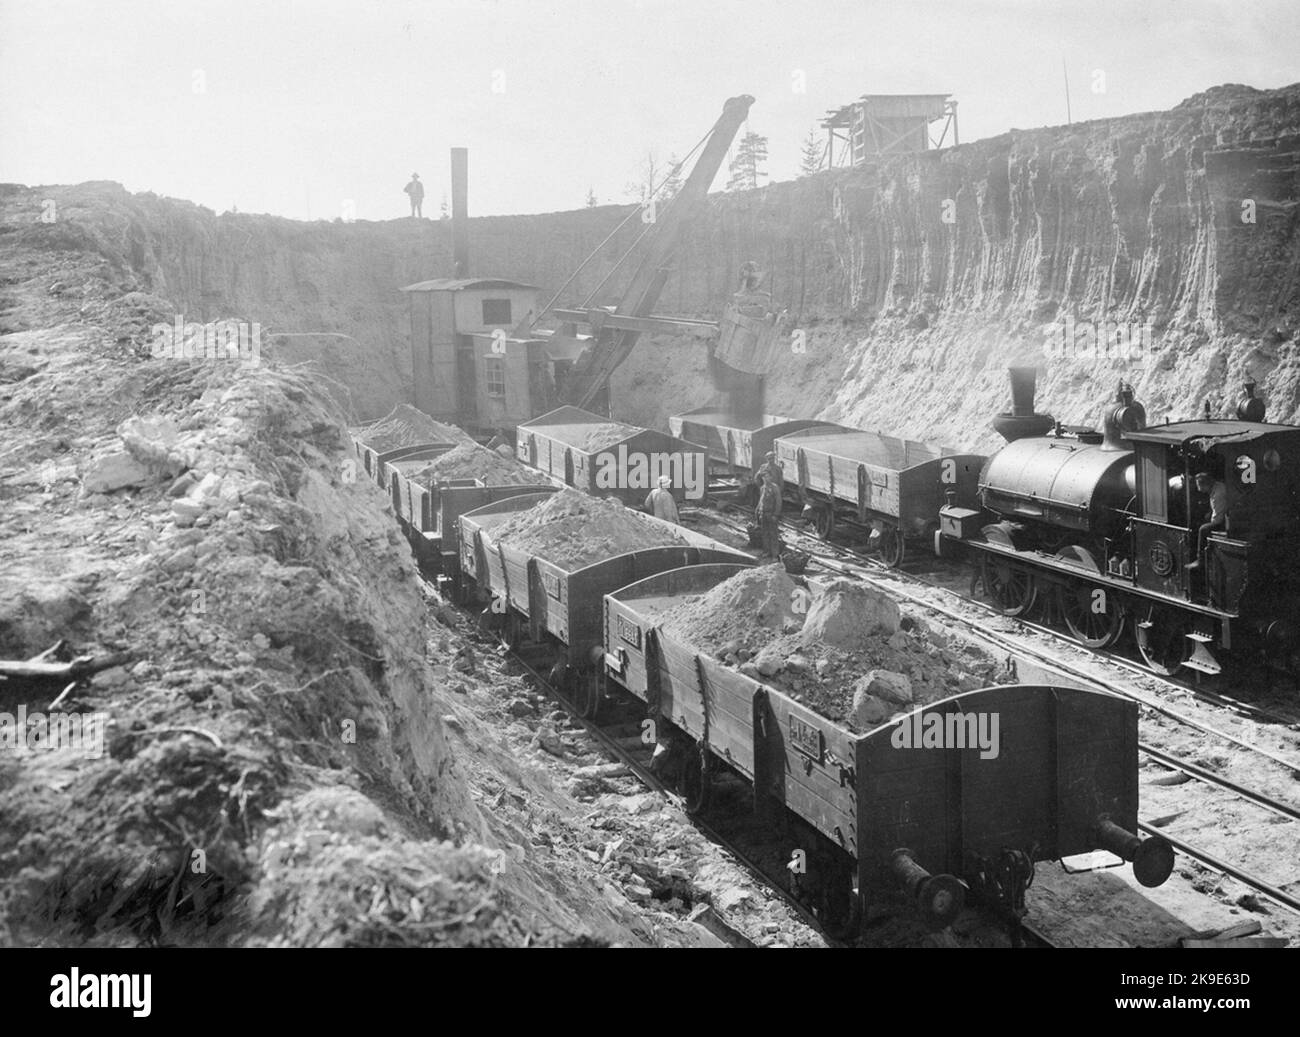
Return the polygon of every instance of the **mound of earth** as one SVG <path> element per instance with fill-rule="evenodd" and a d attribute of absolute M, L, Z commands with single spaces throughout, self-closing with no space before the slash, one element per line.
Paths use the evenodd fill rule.
<path fill-rule="evenodd" d="M 591 497 L 570 488 L 565 488 L 545 501 L 517 515 L 496 529 L 495 537 L 521 550 L 536 554 L 560 566 L 575 569 L 634 550 L 659 546 L 686 546 L 686 541 L 669 526 L 627 509 L 616 500 Z"/>
<path fill-rule="evenodd" d="M 513 458 L 506 457 L 477 443 L 466 442 L 439 456 L 414 476 L 414 481 L 427 488 L 455 479 L 480 479 L 485 485 L 548 484 L 550 480 L 541 473 L 524 465 Z"/>
<path fill-rule="evenodd" d="M 872 729 L 895 715 L 963 691 L 996 683 L 997 663 L 972 645 L 958 654 L 930 641 L 922 622 L 901 616 L 897 602 L 854 581 L 841 579 L 824 584 L 809 580 L 806 588 L 796 583 L 777 565 L 743 571 L 663 615 L 660 624 L 665 633 L 693 645 L 746 674 L 784 692 L 829 719 L 861 731 Z"/>
<path fill-rule="evenodd" d="M 358 438 L 379 453 L 404 447 L 427 443 L 446 442 L 460 444 L 474 442 L 461 428 L 439 422 L 411 405 L 399 403 L 388 415 L 358 430 Z"/>

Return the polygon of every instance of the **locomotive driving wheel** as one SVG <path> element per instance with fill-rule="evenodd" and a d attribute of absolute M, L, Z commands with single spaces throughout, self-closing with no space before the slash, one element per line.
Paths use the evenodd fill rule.
<path fill-rule="evenodd" d="M 1123 632 L 1123 609 L 1117 596 L 1107 588 L 1079 580 L 1057 588 L 1056 602 L 1060 615 L 1073 637 L 1088 648 L 1106 648 L 1116 643 Z M 1055 557 L 1089 572 L 1100 574 L 1100 568 L 1091 552 L 1076 545 L 1070 545 L 1059 551 Z"/>
<path fill-rule="evenodd" d="M 995 607 L 1004 615 L 1014 617 L 1027 614 L 1037 600 L 1038 586 L 1032 573 L 1008 560 L 986 553 L 982 560 L 982 575 L 984 586 L 993 600 Z"/>
<path fill-rule="evenodd" d="M 882 531 L 880 541 L 880 552 L 882 560 L 891 568 L 896 568 L 902 563 L 905 552 L 905 537 L 902 530 L 898 527 L 888 526 Z"/>
<path fill-rule="evenodd" d="M 1153 605 L 1134 614 L 1134 631 L 1139 650 L 1148 667 L 1154 673 L 1161 676 L 1170 676 L 1177 672 L 1190 655 L 1190 648 L 1188 639 L 1189 625 L 1186 617 L 1173 610 Z"/>

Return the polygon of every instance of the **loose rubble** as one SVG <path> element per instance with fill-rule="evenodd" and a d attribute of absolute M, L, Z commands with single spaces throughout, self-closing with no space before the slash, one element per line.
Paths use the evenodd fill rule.
<path fill-rule="evenodd" d="M 439 483 L 457 479 L 478 479 L 486 485 L 549 484 L 550 480 L 543 474 L 510 457 L 506 457 L 477 443 L 462 443 L 431 461 L 428 465 L 413 476 L 413 481 L 429 489 Z"/>
<path fill-rule="evenodd" d="M 515 516 L 495 529 L 493 537 L 523 551 L 534 553 L 565 568 L 577 568 L 630 551 L 656 546 L 685 546 L 686 541 L 669 526 L 627 509 L 616 500 L 592 497 L 570 488 L 565 488 L 545 501 Z"/>
<path fill-rule="evenodd" d="M 744 571 L 661 615 L 664 632 L 697 646 L 745 674 L 778 689 L 834 721 L 864 732 L 920 705 L 1000 682 L 998 663 L 973 644 L 956 653 L 930 637 L 923 622 L 902 615 L 896 602 L 852 580 L 797 583 L 776 564 Z"/>
<path fill-rule="evenodd" d="M 399 404 L 386 416 L 357 430 L 356 436 L 372 449 L 380 453 L 409 446 L 441 442 L 460 444 L 474 442 L 461 428 L 439 422 L 409 404 Z"/>

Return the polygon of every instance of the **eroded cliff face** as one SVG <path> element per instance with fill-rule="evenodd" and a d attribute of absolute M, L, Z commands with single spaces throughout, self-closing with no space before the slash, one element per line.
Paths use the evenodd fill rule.
<path fill-rule="evenodd" d="M 988 418 L 1007 404 L 1005 366 L 1017 362 L 1040 367 L 1039 403 L 1067 422 L 1091 420 L 1120 377 L 1132 382 L 1155 420 L 1198 413 L 1207 398 L 1215 414 L 1226 413 L 1247 372 L 1257 378 L 1275 421 L 1300 421 L 1300 370 L 1295 339 L 1300 310 L 1300 86 L 1266 92 L 1226 85 L 1190 99 L 1171 111 L 1010 134 L 871 168 L 833 171 L 749 192 L 714 196 L 705 217 L 690 229 L 658 308 L 663 313 L 716 317 L 734 289 L 741 264 L 751 258 L 766 270 L 775 309 L 786 309 L 799 338 L 768 380 L 768 410 L 830 419 L 973 448 L 994 442 Z M 150 293 L 195 321 L 233 315 L 265 325 L 266 353 L 289 362 L 313 361 L 354 416 L 370 418 L 411 397 L 409 339 L 403 284 L 450 273 L 450 224 L 434 221 L 304 223 L 264 216 L 213 213 L 184 202 L 126 193 L 115 185 L 88 184 L 70 188 L 14 189 L 33 221 L 18 231 L 24 244 L 98 252 L 104 279 L 121 290 Z M 630 210 L 624 205 L 559 213 L 471 220 L 472 271 L 538 284 L 548 298 Z M 706 402 L 714 394 L 699 341 L 648 336 L 614 380 L 616 405 L 625 419 L 662 426 L 667 414 Z M 634 218 L 564 292 L 564 301 L 578 302 L 599 286 L 617 256 L 643 228 Z M 1115 357 L 1117 327 L 1142 350 Z M 59 205 L 56 224 L 37 222 L 45 197 Z M 1084 355 L 1089 325 L 1101 336 L 1101 357 Z M 617 301 L 618 276 L 596 302 Z M 1060 341 L 1066 317 L 1077 342 Z"/>
<path fill-rule="evenodd" d="M 734 269 L 751 257 L 769 270 L 769 289 L 803 334 L 768 381 L 768 409 L 968 446 L 991 445 L 988 417 L 1007 406 L 1006 365 L 1019 362 L 1040 367 L 1039 402 L 1065 421 L 1091 421 L 1121 376 L 1134 384 L 1153 418 L 1192 416 L 1208 398 L 1215 414 L 1226 413 L 1249 372 L 1269 398 L 1271 421 L 1300 421 L 1300 375 L 1295 338 L 1300 321 L 1300 244 L 1296 232 L 1300 189 L 1300 87 L 1266 93 L 1224 86 L 1166 112 L 1011 134 L 870 169 L 828 173 L 719 200 L 692 236 L 683 267 L 692 275 L 707 252 L 710 270 Z M 703 365 L 691 363 L 691 348 L 642 349 L 622 374 L 625 400 L 644 400 L 653 381 L 664 380 L 663 399 L 702 402 Z M 688 278 L 687 308 L 703 306 L 707 292 L 721 299 L 726 289 L 701 272 Z M 1088 327 L 1101 338 L 1089 357 Z"/>

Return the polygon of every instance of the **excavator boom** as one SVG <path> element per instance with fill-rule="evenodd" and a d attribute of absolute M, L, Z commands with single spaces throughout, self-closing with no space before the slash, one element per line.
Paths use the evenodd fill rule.
<path fill-rule="evenodd" d="M 613 314 L 630 320 L 607 322 L 609 310 L 594 310 L 589 321 L 595 333 L 592 344 L 575 362 L 561 390 L 566 402 L 587 409 L 608 383 L 613 372 L 631 353 L 672 271 L 672 263 L 684 229 L 702 210 L 709 190 L 755 98 L 745 94 L 728 99 L 695 164 L 676 196 L 656 213 L 653 232 L 647 236 L 648 248 Z M 626 325 L 641 323 L 643 327 L 615 326 L 619 323 Z"/>

